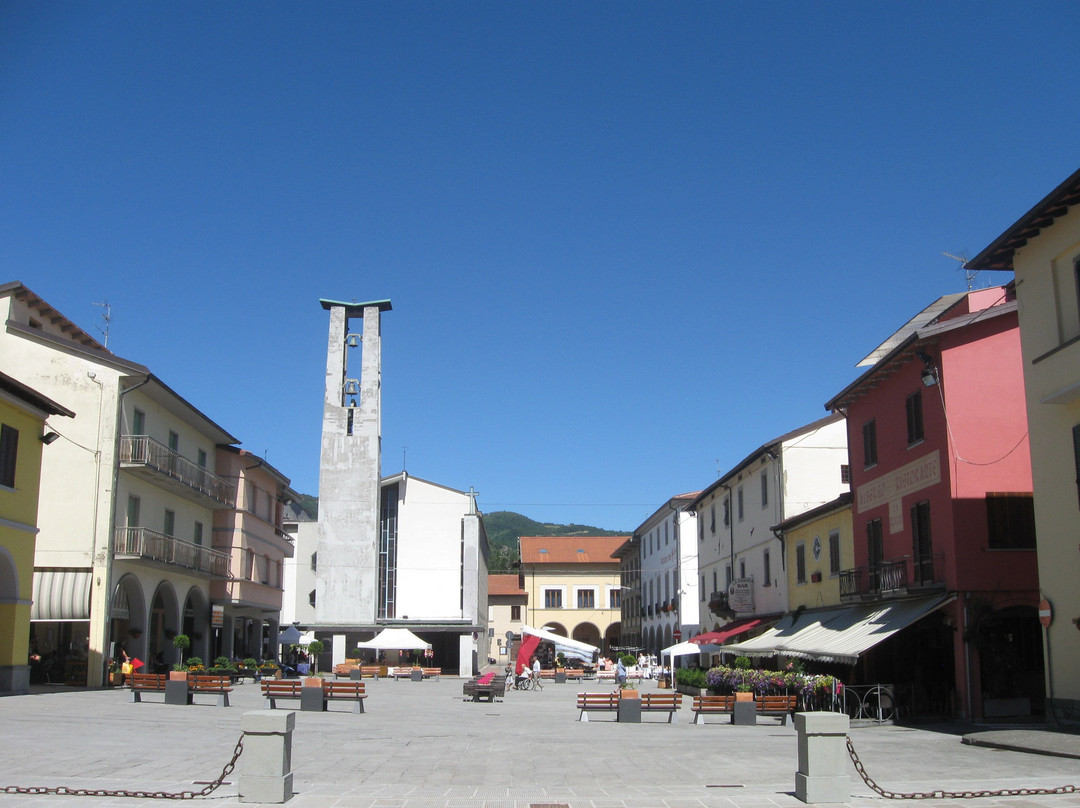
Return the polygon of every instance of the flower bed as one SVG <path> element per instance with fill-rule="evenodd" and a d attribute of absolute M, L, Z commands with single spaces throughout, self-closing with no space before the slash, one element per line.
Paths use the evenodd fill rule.
<path fill-rule="evenodd" d="M 722 666 L 709 669 L 704 676 L 710 692 L 717 694 L 727 694 L 748 690 L 757 695 L 798 695 L 803 708 L 809 710 L 829 710 L 838 709 L 838 704 L 843 692 L 843 683 L 835 677 L 827 675 L 815 675 L 792 671 L 773 671 L 736 668 Z"/>

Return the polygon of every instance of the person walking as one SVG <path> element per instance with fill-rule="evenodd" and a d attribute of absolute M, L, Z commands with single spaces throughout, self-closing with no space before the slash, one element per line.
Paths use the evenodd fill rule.
<path fill-rule="evenodd" d="M 541 668 L 539 658 L 535 655 L 532 660 L 532 685 L 533 689 L 542 689 L 542 685 L 540 683 L 540 672 Z"/>
<path fill-rule="evenodd" d="M 627 676 L 627 670 L 622 655 L 619 655 L 617 659 L 616 668 L 616 682 L 618 686 L 626 682 Z"/>

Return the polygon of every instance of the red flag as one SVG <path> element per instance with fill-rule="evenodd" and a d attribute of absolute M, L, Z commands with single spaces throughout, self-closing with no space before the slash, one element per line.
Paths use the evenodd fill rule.
<path fill-rule="evenodd" d="M 131 665 L 133 670 L 137 670 L 145 665 L 143 662 L 137 658 L 131 658 Z"/>

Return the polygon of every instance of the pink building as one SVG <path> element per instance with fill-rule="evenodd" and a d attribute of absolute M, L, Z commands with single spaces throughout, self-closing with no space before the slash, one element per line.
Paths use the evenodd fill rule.
<path fill-rule="evenodd" d="M 234 446 L 222 445 L 217 448 L 216 473 L 236 484 L 235 508 L 215 511 L 212 547 L 229 556 L 231 577 L 211 581 L 213 654 L 242 659 L 249 657 L 260 659 L 278 658 L 279 623 L 283 592 L 283 560 L 293 556 L 292 538 L 283 530 L 283 503 L 299 498 L 289 487 L 290 480 L 261 458 Z"/>
<path fill-rule="evenodd" d="M 894 683 L 908 713 L 947 715 L 972 719 L 1042 710 L 1042 646 L 1036 609 L 1039 601 L 1030 461 L 1016 300 L 1011 285 L 946 296 L 924 310 L 863 361 L 870 369 L 825 405 L 847 417 L 851 473 L 855 568 L 841 572 L 841 600 L 852 605 L 901 602 L 916 618 L 912 624 L 858 658 L 857 681 Z"/>

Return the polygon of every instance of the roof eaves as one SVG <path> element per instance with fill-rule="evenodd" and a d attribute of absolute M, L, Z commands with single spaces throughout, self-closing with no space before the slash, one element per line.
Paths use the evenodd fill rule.
<path fill-rule="evenodd" d="M 1013 271 L 1013 258 L 1016 251 L 1044 229 L 1052 225 L 1055 219 L 1065 214 L 1069 207 L 1080 202 L 1080 169 L 1078 169 L 999 236 L 973 259 L 964 264 L 964 268 L 974 270 L 994 270 Z"/>

